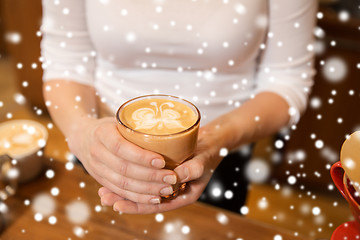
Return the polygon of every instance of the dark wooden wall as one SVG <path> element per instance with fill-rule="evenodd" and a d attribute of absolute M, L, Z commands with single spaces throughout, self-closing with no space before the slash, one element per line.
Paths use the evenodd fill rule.
<path fill-rule="evenodd" d="M 2 21 L 0 23 L 0 32 L 2 27 L 3 32 L 2 37 L 3 45 L 6 49 L 6 54 L 12 61 L 12 66 L 16 71 L 17 79 L 16 83 L 20 92 L 27 98 L 27 101 L 31 107 L 45 108 L 41 87 L 42 83 L 42 75 L 41 62 L 39 61 L 40 53 L 40 43 L 41 37 L 37 36 L 37 32 L 40 30 L 42 11 L 41 4 L 41 0 L 22 1 L 14 0 L 0 0 L 0 13 Z M 7 36 L 12 33 L 18 34 L 21 38 L 20 42 L 17 43 L 7 40 Z M 23 81 L 29 82 L 27 87 L 23 87 Z M 17 68 L 18 63 L 22 63 L 22 69 Z"/>
<path fill-rule="evenodd" d="M 319 43 L 325 46 L 324 51 L 316 55 L 316 66 L 317 74 L 315 78 L 315 84 L 310 99 L 310 105 L 297 126 L 296 130 L 292 131 L 290 140 L 286 142 L 282 162 L 275 167 L 274 177 L 282 182 L 287 182 L 287 179 L 290 175 L 297 176 L 297 181 L 295 186 L 299 187 L 304 186 L 304 190 L 309 191 L 320 190 L 328 193 L 328 187 L 332 182 L 330 176 L 328 167 L 339 160 L 341 146 L 347 134 L 350 134 L 356 130 L 360 130 L 360 28 L 360 18 L 352 18 L 345 22 L 341 21 L 337 12 L 327 8 L 321 8 L 324 17 L 318 20 L 318 26 L 324 30 L 326 36 L 318 39 Z M 329 68 L 327 64 L 331 58 L 338 59 L 346 67 L 347 71 L 346 75 L 341 80 L 334 82 L 329 80 L 326 74 L 324 74 L 324 68 Z M 320 100 L 322 105 L 318 108 L 311 107 L 311 100 L 315 98 Z M 306 153 L 305 159 L 299 161 L 294 154 L 300 152 Z M 323 141 L 324 146 L 318 149 L 315 145 L 317 140 Z M 343 68 L 335 66 L 335 71 L 339 71 Z M 325 69 L 329 73 L 329 69 Z M 317 118 L 321 115 L 321 119 Z"/>

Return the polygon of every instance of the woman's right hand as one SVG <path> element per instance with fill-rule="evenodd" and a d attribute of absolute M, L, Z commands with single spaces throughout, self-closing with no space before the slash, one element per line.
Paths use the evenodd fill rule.
<path fill-rule="evenodd" d="M 135 202 L 156 204 L 160 203 L 161 199 L 160 195 L 166 195 L 171 194 L 173 190 L 171 185 L 176 183 L 177 179 L 175 172 L 170 170 L 164 169 L 165 161 L 161 155 L 141 148 L 123 138 L 117 128 L 117 124 L 115 118 L 108 117 L 100 119 L 86 118 L 68 135 L 68 145 L 73 154 L 81 161 L 85 168 L 96 181 L 121 197 Z"/>

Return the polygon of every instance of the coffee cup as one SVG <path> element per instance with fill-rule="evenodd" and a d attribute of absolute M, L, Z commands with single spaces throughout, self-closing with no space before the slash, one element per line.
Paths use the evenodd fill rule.
<path fill-rule="evenodd" d="M 145 149 L 161 154 L 164 158 L 166 163 L 165 168 L 173 170 L 179 165 L 193 156 L 196 148 L 197 139 L 200 122 L 200 113 L 196 106 L 188 101 L 178 97 L 167 95 L 145 95 L 130 100 L 121 105 L 116 114 L 118 130 L 123 137 L 129 141 Z M 165 199 L 173 199 L 185 188 L 185 184 L 176 183 L 173 187 L 173 193 L 166 196 L 161 196 Z"/>
<path fill-rule="evenodd" d="M 32 120 L 10 120 L 0 124 L 0 179 L 3 186 L 0 192 L 0 199 L 4 200 L 15 193 L 18 185 L 19 184 L 27 182 L 35 178 L 41 172 L 43 165 L 43 150 L 47 142 L 48 136 L 47 129 L 41 124 Z"/>
<path fill-rule="evenodd" d="M 345 172 L 340 161 L 339 161 L 332 165 L 330 172 L 333 181 L 335 185 L 341 194 L 346 200 L 348 203 L 353 216 L 354 216 L 357 229 L 360 231 L 360 197 L 358 193 L 355 189 L 353 183 L 349 178 Z"/>
<path fill-rule="evenodd" d="M 340 161 L 332 165 L 330 172 L 332 179 L 334 183 L 342 195 L 346 200 L 349 204 L 350 209 L 355 219 L 356 220 L 354 224 L 360 232 L 360 195 L 359 197 L 360 189 L 359 185 L 360 179 L 360 131 L 356 131 L 349 136 L 344 142 L 341 148 L 340 155 Z"/>

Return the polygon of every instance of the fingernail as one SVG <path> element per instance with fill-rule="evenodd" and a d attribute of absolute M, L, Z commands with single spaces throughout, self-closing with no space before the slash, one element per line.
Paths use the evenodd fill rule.
<path fill-rule="evenodd" d="M 189 177 L 189 170 L 187 167 L 184 169 L 185 177 L 182 181 L 182 182 L 187 181 L 187 180 Z"/>
<path fill-rule="evenodd" d="M 175 184 L 177 180 L 176 176 L 174 175 L 166 175 L 165 177 L 164 175 L 163 182 L 170 184 Z"/>
<path fill-rule="evenodd" d="M 114 211 L 119 212 L 120 211 L 118 207 L 115 205 L 114 204 L 113 209 Z"/>
<path fill-rule="evenodd" d="M 161 159 L 153 159 L 151 163 L 153 167 L 159 168 L 163 168 L 165 165 L 165 161 Z"/>
<path fill-rule="evenodd" d="M 169 187 L 166 187 L 160 190 L 160 194 L 163 195 L 169 195 L 173 193 L 173 189 L 170 185 Z"/>
<path fill-rule="evenodd" d="M 104 193 L 103 192 L 99 190 L 98 193 L 98 194 L 100 198 L 103 197 Z"/>
<path fill-rule="evenodd" d="M 150 200 L 150 203 L 153 204 L 160 204 L 160 198 L 154 198 Z"/>

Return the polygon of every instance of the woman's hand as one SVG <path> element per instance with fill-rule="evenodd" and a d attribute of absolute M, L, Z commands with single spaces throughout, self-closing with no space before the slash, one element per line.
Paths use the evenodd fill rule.
<path fill-rule="evenodd" d="M 160 195 L 166 195 L 171 194 L 173 190 L 171 184 L 174 184 L 177 180 L 176 174 L 170 170 L 162 169 L 165 165 L 164 160 L 160 154 L 145 150 L 125 140 L 117 130 L 116 121 L 113 117 L 100 119 L 85 118 L 68 137 L 68 144 L 71 151 L 77 156 L 91 176 L 92 176 L 102 185 L 121 198 L 139 204 L 159 204 L 161 200 Z"/>
<path fill-rule="evenodd" d="M 199 198 L 209 181 L 212 175 L 214 170 L 223 158 L 219 156 L 219 149 L 216 145 L 212 143 L 211 138 L 206 135 L 205 131 L 200 131 L 197 149 L 194 157 L 180 165 L 175 170 L 178 176 L 179 182 L 187 182 L 185 191 L 180 193 L 178 197 L 172 200 L 166 200 L 159 204 L 155 205 L 143 203 L 135 202 L 125 198 L 117 194 L 106 186 L 99 189 L 98 193 L 101 198 L 102 205 L 108 206 L 112 206 L 115 211 L 131 214 L 147 214 L 167 211 L 172 210 L 194 203 Z"/>

